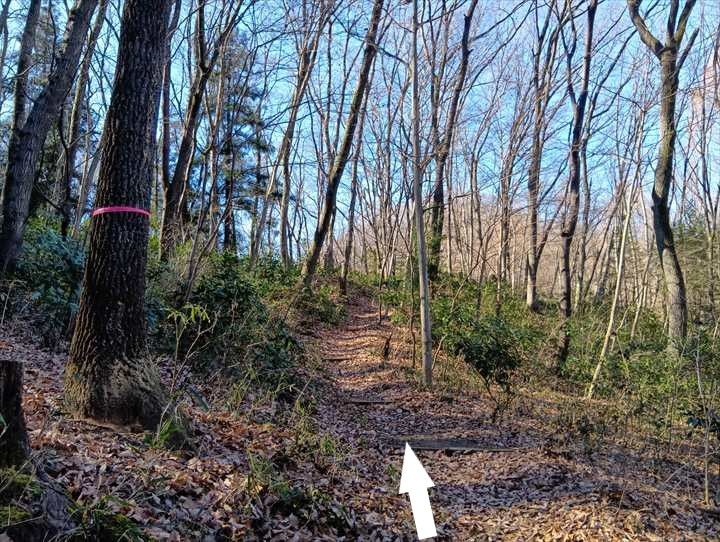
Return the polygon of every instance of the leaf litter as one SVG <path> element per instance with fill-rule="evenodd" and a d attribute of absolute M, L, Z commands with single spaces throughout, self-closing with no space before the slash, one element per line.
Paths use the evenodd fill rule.
<path fill-rule="evenodd" d="M 379 323 L 377 311 L 368 298 L 358 295 L 348 301 L 348 318 L 339 325 L 322 325 L 304 338 L 308 348 L 316 352 L 319 363 L 302 371 L 311 388 L 313 442 L 299 440 L 297 419 L 272 417 L 277 405 L 261 407 L 274 410 L 267 416 L 249 416 L 216 403 L 209 411 L 188 401 L 184 406 L 194 428 L 194 451 L 173 451 L 150 446 L 143 434 L 72 419 L 62 407 L 62 373 L 67 354 L 41 350 L 30 333 L 14 325 L 0 331 L 0 348 L 4 357 L 25 361 L 25 409 L 32 445 L 49 474 L 66 487 L 80 506 L 91 507 L 103 502 L 137 522 L 148 536 L 158 540 L 351 540 L 390 541 L 415 540 L 415 530 L 407 496 L 398 494 L 404 438 L 465 439 L 492 451 L 416 451 L 436 486 L 429 490 L 440 540 L 539 540 L 546 541 L 623 540 L 717 540 L 720 532 L 717 516 L 700 506 L 704 473 L 687 452 L 697 444 L 688 441 L 660 453 L 647 440 L 626 434 L 607 439 L 592 447 L 552 423 L 561 408 L 558 398 L 524 392 L 502 419 L 492 421 L 493 404 L 480 393 L 432 392 L 422 388 L 414 376 L 407 337 L 386 319 Z M 395 337 L 393 352 L 386 361 L 381 353 L 386 336 Z M 218 394 L 200 378 L 193 384 L 211 398 Z"/>

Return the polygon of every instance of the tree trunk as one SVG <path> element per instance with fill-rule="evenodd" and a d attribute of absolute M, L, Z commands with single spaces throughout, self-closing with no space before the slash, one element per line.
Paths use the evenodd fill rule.
<path fill-rule="evenodd" d="M 269 197 L 274 187 L 280 164 L 282 165 L 284 182 L 280 208 L 280 249 L 282 262 L 287 267 L 291 264 L 290 250 L 288 215 L 289 205 L 291 197 L 292 188 L 290 166 L 290 153 L 300 107 L 309 83 L 310 78 L 316 59 L 319 40 L 325 23 L 322 22 L 312 40 L 309 50 L 302 50 L 301 55 L 301 62 L 298 69 L 297 84 L 290 106 L 290 117 L 281 144 L 266 195 L 263 211 L 263 224 L 266 219 Z M 256 259 L 260 236 L 258 234 L 255 249 L 250 258 Z"/>
<path fill-rule="evenodd" d="M 70 410 L 79 416 L 125 424 L 140 423 L 147 428 L 158 424 L 164 403 L 157 373 L 145 357 L 146 326 L 144 300 L 149 218 L 139 213 L 118 212 L 99 215 L 93 219 L 83 289 L 65 377 L 65 397 Z M 100 168 L 96 207 L 119 205 L 148 209 L 150 204 L 156 131 L 164 54 L 171 0 L 127 0 L 124 9 L 113 92 L 107 115 L 104 151 Z"/>
<path fill-rule="evenodd" d="M 71 218 L 71 204 L 70 199 L 72 187 L 72 179 L 75 173 L 75 164 L 80 138 L 80 129 L 82 121 L 82 114 L 90 68 L 94 52 L 105 18 L 108 0 L 100 0 L 99 8 L 89 38 L 84 57 L 77 80 L 76 88 L 71 111 L 67 142 L 67 148 L 63 170 L 62 188 L 64 192 L 58 206 L 62 212 L 61 233 L 66 238 Z"/>
<path fill-rule="evenodd" d="M 29 447 L 28 440 L 22 407 L 22 377 L 23 373 L 22 362 L 18 361 L 0 360 L 0 468 L 21 465 L 29 455 Z"/>
<path fill-rule="evenodd" d="M 371 67 L 377 52 L 377 46 L 376 42 L 384 0 L 375 0 L 369 26 L 365 40 L 365 47 L 359 76 L 352 100 L 342 143 L 334 161 L 329 177 L 323 207 L 308 258 L 305 263 L 302 275 L 302 282 L 305 287 L 309 286 L 315 273 L 321 252 L 330 227 L 330 223 L 336 206 L 337 193 L 343 174 L 357 126 Z"/>
<path fill-rule="evenodd" d="M 21 38 L 19 55 L 15 79 L 14 94 L 14 107 L 12 133 L 13 137 L 19 137 L 26 120 L 28 92 L 27 91 L 27 84 L 31 67 L 32 55 L 35 44 L 35 38 L 42 4 L 42 0 L 31 0 L 26 17 L 25 24 Z"/>
<path fill-rule="evenodd" d="M 188 200 L 188 184 L 197 142 L 197 132 L 200 124 L 201 108 L 206 87 L 214 68 L 239 16 L 243 1 L 238 1 L 220 29 L 209 53 L 205 35 L 205 7 L 208 0 L 201 0 L 197 8 L 194 49 L 195 53 L 196 69 L 189 94 L 187 111 L 184 120 L 184 126 L 174 172 L 168 186 L 164 185 L 165 199 L 161 229 L 161 258 L 166 259 L 181 240 L 183 224 L 189 219 Z M 167 46 L 163 53 L 164 60 L 167 52 Z"/>
<path fill-rule="evenodd" d="M 187 215 L 187 185 L 192 165 L 192 160 L 196 146 L 196 132 L 200 115 L 203 95 L 210 75 L 210 71 L 199 68 L 191 87 L 187 111 L 184 122 L 184 128 L 177 157 L 175 168 L 169 184 L 164 187 L 165 203 L 162 220 L 161 233 L 161 258 L 167 258 L 177 244 L 181 241 L 182 235 L 180 231 L 183 225 L 184 216 Z"/>
<path fill-rule="evenodd" d="M 623 281 L 625 262 L 625 255 L 629 229 L 632 218 L 632 211 L 636 188 L 640 175 L 640 163 L 638 160 L 637 173 L 628 200 L 626 215 L 623 222 L 623 227 L 620 241 L 618 259 L 618 265 L 615 288 L 606 332 L 603 344 L 593 376 L 587 392 L 587 398 L 592 398 L 593 394 L 601 373 L 602 367 L 610 349 L 610 343 L 615 334 L 615 322 L 619 301 L 619 297 L 620 291 Z M 638 145 L 639 153 L 641 148 L 641 144 L 639 141 Z"/>
<path fill-rule="evenodd" d="M 11 0 L 5 0 L 0 9 L 0 35 L 2 35 L 2 40 L 0 43 L 0 73 L 5 73 L 5 63 L 8 46 L 9 37 L 8 18 Z M 1 111 L 4 103 L 4 81 L 0 77 L 0 109 Z"/>
<path fill-rule="evenodd" d="M 578 268 L 578 273 L 576 286 L 575 307 L 575 312 L 582 312 L 584 303 L 585 279 L 587 259 L 587 249 L 588 237 L 590 234 L 590 206 L 591 202 L 590 185 L 588 175 L 586 154 L 587 146 L 583 143 L 581 150 L 581 156 L 583 188 L 584 195 L 582 219 L 582 234 L 579 247 Z"/>
<path fill-rule="evenodd" d="M 3 220 L 0 229 L 0 274 L 14 269 L 22 244 L 22 239 L 30 208 L 30 200 L 37 164 L 47 135 L 59 112 L 72 84 L 74 72 L 77 67 L 83 44 L 97 0 L 78 0 L 69 14 L 63 44 L 47 83 L 36 100 L 25 122 L 16 134 L 12 134 L 8 150 L 8 159 L 3 192 Z"/>
<path fill-rule="evenodd" d="M 347 294 L 347 279 L 351 262 L 354 238 L 355 220 L 355 211 L 358 189 L 358 166 L 362 150 L 362 142 L 367 105 L 368 93 L 366 89 L 365 98 L 365 103 L 361 111 L 361 115 L 359 123 L 357 145 L 353 159 L 351 182 L 351 196 L 348 213 L 348 218 L 347 237 L 343 257 L 343 263 L 340 281 L 340 292 L 343 296 Z"/>
<path fill-rule="evenodd" d="M 90 162 L 85 165 L 82 177 L 79 186 L 73 229 L 71 235 L 75 239 L 79 238 L 82 219 L 86 210 L 91 186 L 97 180 L 97 173 L 102 153 L 102 134 L 100 141 Z"/>
<path fill-rule="evenodd" d="M 10 150 L 17 146 L 22 134 L 26 120 L 27 98 L 27 84 L 35 41 L 35 37 L 42 4 L 41 0 L 31 0 L 26 17 L 25 24 L 21 38 L 20 43 L 13 96 L 13 117 L 8 154 L 8 162 L 2 190 L 3 214 L 6 215 L 5 202 L 12 193 L 11 180 L 9 173 L 11 155 Z M 9 217 L 5 217 L 0 225 L 0 277 L 6 269 L 14 267 L 14 261 L 9 261 L 8 247 L 3 241 L 2 232 Z M 6 20 L 3 25 L 7 26 Z"/>
<path fill-rule="evenodd" d="M 658 158 L 652 195 L 653 223 L 661 268 L 665 279 L 668 321 L 669 349 L 676 352 L 686 336 L 688 315 L 685 283 L 673 236 L 670 220 L 669 199 L 673 176 L 673 165 L 676 134 L 676 124 L 675 113 L 679 72 L 698 34 L 698 28 L 693 32 L 685 49 L 679 57 L 679 49 L 685 33 L 689 17 L 697 0 L 687 0 L 678 19 L 678 0 L 672 0 L 667 19 L 665 43 L 661 43 L 650 31 L 639 12 L 640 0 L 628 0 L 628 8 L 631 19 L 642 41 L 655 55 L 660 61 L 661 68 L 660 137 Z"/>
<path fill-rule="evenodd" d="M 580 200 L 581 153 L 583 131 L 585 119 L 585 109 L 587 100 L 592 56 L 594 21 L 597 8 L 597 0 L 590 0 L 587 11 L 587 24 L 583 65 L 583 74 L 580 92 L 576 98 L 573 88 L 571 66 L 571 56 L 568 60 L 568 86 L 573 108 L 573 116 L 570 147 L 568 190 L 568 208 L 561 228 L 562 248 L 562 296 L 560 302 L 560 309 L 563 320 L 563 336 L 558 355 L 558 369 L 563 366 L 567 358 L 570 342 L 570 333 L 569 326 L 572 313 L 571 254 L 572 245 L 578 220 Z"/>
<path fill-rule="evenodd" d="M 429 245 L 429 254 L 428 271 L 431 280 L 435 280 L 439 271 L 440 256 L 444 225 L 444 186 L 448 159 L 453 141 L 459 110 L 460 99 L 465 88 L 465 82 L 467 74 L 470 54 L 469 44 L 472 21 L 477 4 L 477 0 L 471 0 L 467 11 L 464 15 L 464 22 L 461 43 L 461 55 L 460 66 L 454 88 L 444 134 L 436 153 L 436 160 L 435 181 L 433 191 L 433 204 L 431 218 L 431 237 Z"/>
<path fill-rule="evenodd" d="M 663 53 L 661 60 L 662 82 L 660 120 L 660 146 L 652 195 L 653 223 L 660 263 L 664 275 L 667 292 L 667 303 L 669 324 L 668 333 L 672 343 L 685 340 L 688 319 L 685 283 L 670 224 L 669 195 L 672 183 L 674 150 L 676 136 L 675 117 L 675 106 L 678 87 L 677 52 L 671 50 Z M 678 344 L 670 344 L 672 348 L 676 348 Z"/>
<path fill-rule="evenodd" d="M 171 124 L 171 103 L 170 92 L 172 80 L 172 60 L 171 43 L 172 35 L 177 28 L 179 20 L 180 11 L 182 6 L 182 0 L 176 0 L 173 8 L 172 19 L 169 25 L 168 32 L 169 35 L 165 45 L 162 90 L 162 134 L 161 157 L 161 170 L 160 172 L 163 195 L 166 199 L 172 180 L 170 168 Z M 168 202 L 164 202 L 165 206 Z"/>
<path fill-rule="evenodd" d="M 412 136 L 413 158 L 413 190 L 415 211 L 414 215 L 417 246 L 417 259 L 419 284 L 420 318 L 424 382 L 427 387 L 432 386 L 432 364 L 433 360 L 432 341 L 432 327 L 430 309 L 430 295 L 428 269 L 428 261 L 425 242 L 425 232 L 422 189 L 422 179 L 423 175 L 420 152 L 420 107 L 419 98 L 417 38 L 419 29 L 418 16 L 418 0 L 413 0 L 412 75 L 413 88 L 412 93 Z"/>

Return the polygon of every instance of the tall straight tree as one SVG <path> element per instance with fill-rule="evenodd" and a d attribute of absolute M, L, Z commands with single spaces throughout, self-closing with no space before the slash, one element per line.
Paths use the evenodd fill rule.
<path fill-rule="evenodd" d="M 27 217 L 36 164 L 49 128 L 59 112 L 62 100 L 71 83 L 71 71 L 78 61 L 83 41 L 96 1 L 79 2 L 70 13 L 63 46 L 47 84 L 26 117 L 27 83 L 40 11 L 42 2 L 34 0 L 30 3 L 21 40 L 15 86 L 13 123 L 8 153 L 8 161 L 2 195 L 3 207 L 3 221 L 0 230 L 0 274 L 13 269 L 20 247 Z M 0 412 L 2 419 L 0 446 L 0 466 L 20 464 L 27 456 L 29 448 L 22 408 L 22 363 L 16 360 L 0 360 Z"/>
<path fill-rule="evenodd" d="M 337 193 L 350 152 L 358 123 L 371 68 L 377 52 L 377 39 L 384 0 L 374 0 L 372 12 L 366 36 L 362 62 L 358 79 L 352 100 L 343 139 L 329 174 L 324 202 L 308 257 L 305 263 L 302 275 L 303 286 L 309 286 L 315 273 L 321 252 L 330 227 L 331 220 L 335 210 Z"/>
<path fill-rule="evenodd" d="M 419 27 L 418 0 L 413 0 L 412 43 L 412 128 L 414 219 L 417 244 L 417 256 L 420 302 L 420 318 L 424 382 L 426 386 L 432 386 L 432 329 L 430 309 L 430 298 L 427 251 L 426 247 L 422 188 L 423 166 L 421 162 L 420 141 L 420 113 L 418 71 L 418 35 Z"/>
<path fill-rule="evenodd" d="M 8 19 L 11 0 L 4 0 L 0 9 L 0 73 L 4 73 L 5 61 L 8 47 L 9 35 Z M 0 107 L 1 109 L 4 102 L 4 81 L 0 77 Z"/>
<path fill-rule="evenodd" d="M 290 265 L 290 247 L 288 213 L 291 196 L 290 154 L 292 150 L 292 144 L 298 121 L 298 116 L 316 64 L 319 43 L 326 26 L 330 22 L 335 9 L 335 4 L 331 1 L 326 3 L 304 3 L 300 6 L 303 18 L 307 17 L 308 21 L 304 26 L 298 50 L 299 62 L 295 79 L 295 87 L 289 104 L 288 119 L 265 190 L 263 207 L 259 211 L 255 229 L 251 236 L 250 255 L 253 266 L 257 261 L 263 234 L 273 204 L 272 195 L 276 188 L 281 167 L 285 176 L 280 209 L 280 251 L 284 265 Z M 312 4 L 312 9 L 308 10 L 309 4 Z"/>
<path fill-rule="evenodd" d="M 563 338 L 558 357 L 561 365 L 566 360 L 570 343 L 569 322 L 572 312 L 571 261 L 571 249 L 578 221 L 580 202 L 581 152 L 583 138 L 586 105 L 588 94 L 592 56 L 594 23 L 599 0 L 588 0 L 586 18 L 586 30 L 581 82 L 579 92 L 576 93 L 572 72 L 572 61 L 577 43 L 577 35 L 573 13 L 569 17 L 572 34 L 572 41 L 568 46 L 562 33 L 567 63 L 567 84 L 573 113 L 570 146 L 567 208 L 561 229 L 562 245 L 562 295 L 560 305 L 563 321 Z"/>
<path fill-rule="evenodd" d="M 339 284 L 341 294 L 347 295 L 347 280 L 353 248 L 355 223 L 355 210 L 357 201 L 358 185 L 358 166 L 361 158 L 363 146 L 363 137 L 369 92 L 368 91 L 371 85 L 369 85 L 365 95 L 365 102 L 361 112 L 361 116 L 359 121 L 358 138 L 353 159 L 351 178 L 351 193 L 348 214 L 348 221 L 346 241 L 343 254 L 343 262 Z"/>
<path fill-rule="evenodd" d="M 94 53 L 104 22 L 107 10 L 108 0 L 100 0 L 99 5 L 93 26 L 87 41 L 87 45 L 84 57 L 79 70 L 70 117 L 70 124 L 67 135 L 67 147 L 65 151 L 65 161 L 60 180 L 61 188 L 61 198 L 58 204 L 62 214 L 61 232 L 64 238 L 67 234 L 71 218 L 71 205 L 70 198 L 71 194 L 72 180 L 75 174 L 77 153 L 78 153 L 81 136 L 80 134 L 87 86 L 89 81 L 90 69 Z"/>
<path fill-rule="evenodd" d="M 0 360 L 0 412 L 2 416 L 2 437 L 0 437 L 0 467 L 17 465 L 24 461 L 29 451 L 28 440 L 22 408 L 22 365 L 19 360 Z M 11 135 L 11 140 L 18 138 L 25 121 L 25 117 L 28 74 L 41 5 L 41 0 L 32 0 L 29 6 L 21 38 L 14 92 L 14 111 Z M 8 4 L 3 8 L 3 26 L 6 26 Z"/>
<path fill-rule="evenodd" d="M 31 0 L 26 16 L 25 24 L 21 38 L 20 43 L 13 96 L 13 113 L 12 136 L 19 137 L 21 130 L 25 123 L 27 110 L 27 84 L 31 65 L 32 55 L 35 44 L 35 40 L 42 3 L 42 0 Z"/>
<path fill-rule="evenodd" d="M 107 115 L 96 200 L 96 208 L 126 207 L 131 210 L 96 214 L 93 219 L 83 289 L 65 377 L 65 398 L 70 409 L 78 416 L 124 424 L 137 423 L 149 428 L 159 422 L 164 404 L 158 377 L 152 366 L 144 359 L 146 335 L 144 301 L 149 217 L 138 211 L 150 208 L 156 129 L 171 0 L 126 0 L 124 9 L 113 92 Z"/>
<path fill-rule="evenodd" d="M 665 43 L 660 42 L 649 29 L 639 11 L 642 0 L 628 0 L 628 8 L 631 19 L 635 26 L 642 41 L 660 61 L 661 68 L 660 139 L 652 196 L 653 225 L 657 249 L 664 278 L 667 294 L 668 332 L 671 349 L 677 349 L 678 341 L 682 341 L 686 336 L 688 315 L 685 282 L 673 235 L 670 219 L 669 198 L 672 185 L 675 142 L 677 134 L 675 113 L 680 71 L 685 61 L 698 33 L 698 28 L 693 32 L 684 50 L 680 51 L 689 17 L 697 0 L 687 0 L 680 13 L 678 0 L 671 0 L 667 19 Z"/>
<path fill-rule="evenodd" d="M 537 16 L 540 14 L 539 3 L 535 0 L 535 41 L 532 52 L 533 57 L 532 78 L 532 141 L 529 160 L 527 180 L 528 203 L 527 220 L 528 240 L 526 259 L 527 282 L 526 287 L 526 306 L 534 312 L 537 308 L 537 275 L 541 256 L 545 246 L 540 230 L 539 217 L 541 198 L 542 161 L 550 120 L 550 104 L 557 87 L 554 80 L 559 38 L 563 26 L 567 21 L 567 9 L 570 3 L 564 3 L 562 9 L 558 9 L 558 0 L 550 0 L 542 24 Z M 554 13 L 560 11 L 555 26 L 550 25 Z"/>
<path fill-rule="evenodd" d="M 291 196 L 291 180 L 290 153 L 299 111 L 316 61 L 318 50 L 318 44 L 324 29 L 331 19 L 335 6 L 334 2 L 324 3 L 308 2 L 313 7 L 310 14 L 311 21 L 303 26 L 303 33 L 299 49 L 299 64 L 296 78 L 297 84 L 291 101 L 288 124 L 282 139 L 277 158 L 277 164 L 282 164 L 284 183 L 280 208 L 280 251 L 283 262 L 286 266 L 290 264 L 290 249 L 288 213 Z M 266 193 L 265 202 L 262 213 L 266 214 L 270 206 L 270 193 Z M 253 246 L 252 256 L 257 257 L 259 247 L 256 241 Z M 303 5 L 303 14 L 307 11 L 305 3 Z M 272 174 L 277 175 L 277 165 Z M 314 12 L 319 9 L 319 14 Z M 273 184 L 269 183 L 268 188 Z"/>
<path fill-rule="evenodd" d="M 23 235 L 29 212 L 30 200 L 38 161 L 48 133 L 57 118 L 63 103 L 72 85 L 89 25 L 98 0 L 78 0 L 69 13 L 64 38 L 47 81 L 33 105 L 21 127 L 13 131 L 8 148 L 8 158 L 2 197 L 2 223 L 0 227 L 0 274 L 14 269 L 22 243 Z M 22 115 L 24 111 L 15 111 L 15 117 Z"/>
<path fill-rule="evenodd" d="M 206 36 L 206 22 L 205 11 L 208 0 L 200 0 L 197 9 L 195 31 L 194 53 L 196 66 L 189 92 L 187 110 L 184 118 L 182 135 L 177 155 L 177 159 L 172 177 L 166 177 L 164 166 L 162 176 L 165 201 L 163 212 L 161 230 L 161 257 L 166 258 L 182 238 L 182 226 L 189 212 L 189 184 L 193 157 L 195 153 L 198 125 L 201 119 L 203 99 L 209 80 L 225 46 L 241 15 L 241 9 L 245 6 L 242 0 L 222 2 L 221 26 L 213 43 L 208 44 Z M 163 55 L 169 61 L 166 50 Z M 164 139 L 169 134 L 164 131 Z"/>
<path fill-rule="evenodd" d="M 435 178 L 433 190 L 433 204 L 431 218 L 431 233 L 429 251 L 429 274 L 431 279 L 435 279 L 439 271 L 440 256 L 444 225 L 445 203 L 444 189 L 447 166 L 459 114 L 461 96 L 465 89 L 465 85 L 468 69 L 470 50 L 469 46 L 471 25 L 478 0 L 471 0 L 464 18 L 463 29 L 460 48 L 461 54 L 460 65 L 453 90 L 451 102 L 444 129 L 437 142 Z"/>

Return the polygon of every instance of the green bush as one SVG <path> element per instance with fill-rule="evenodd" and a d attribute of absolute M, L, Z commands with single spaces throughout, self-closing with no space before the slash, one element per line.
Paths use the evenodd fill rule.
<path fill-rule="evenodd" d="M 298 296 L 295 304 L 305 324 L 308 325 L 318 321 L 323 323 L 336 324 L 340 322 L 345 318 L 346 314 L 344 306 L 336 301 L 336 293 L 333 285 L 327 284 L 319 284 L 312 290 L 304 291 Z"/>
<path fill-rule="evenodd" d="M 249 257 L 238 258 L 240 268 L 244 275 L 253 285 L 257 294 L 267 302 L 271 302 L 277 300 L 286 299 L 285 294 L 294 287 L 299 276 L 300 269 L 294 265 L 287 267 L 279 259 L 271 257 L 263 257 L 258 259 L 252 267 Z"/>
<path fill-rule="evenodd" d="M 166 349 L 173 351 L 180 360 L 190 361 L 196 370 L 226 369 L 244 375 L 250 367 L 259 380 L 276 381 L 278 370 L 285 370 L 292 366 L 301 352 L 299 345 L 285 325 L 272 315 L 257 292 L 256 285 L 242 261 L 232 253 L 213 254 L 201 271 L 190 295 L 185 300 L 178 294 L 175 301 L 170 299 L 164 311 L 165 317 L 159 327 L 160 338 Z"/>
<path fill-rule="evenodd" d="M 85 255 L 80 243 L 69 238 L 65 240 L 52 225 L 37 219 L 30 222 L 26 231 L 23 249 L 20 256 L 14 278 L 20 286 L 29 296 L 36 309 L 33 318 L 47 343 L 52 344 L 67 336 L 70 324 L 78 308 L 84 265 Z"/>
<path fill-rule="evenodd" d="M 504 319 L 495 316 L 479 320 L 470 332 L 458 339 L 453 346 L 456 354 L 461 355 L 467 363 L 477 370 L 488 388 L 493 384 L 500 386 L 504 392 L 510 393 L 512 373 L 520 366 L 522 359 L 517 345 L 520 341 L 515 332 Z"/>

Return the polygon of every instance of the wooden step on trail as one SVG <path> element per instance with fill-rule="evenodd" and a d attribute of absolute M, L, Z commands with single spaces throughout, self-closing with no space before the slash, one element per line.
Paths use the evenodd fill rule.
<path fill-rule="evenodd" d="M 389 401 L 380 397 L 373 397 L 353 396 L 349 396 L 344 399 L 345 402 L 349 404 L 369 405 L 378 404 L 389 404 Z"/>
<path fill-rule="evenodd" d="M 513 452 L 531 449 L 530 447 L 494 447 L 475 439 L 461 438 L 436 438 L 424 436 L 393 437 L 394 444 L 399 447 L 403 447 L 406 442 L 415 450 L 461 452 Z"/>

